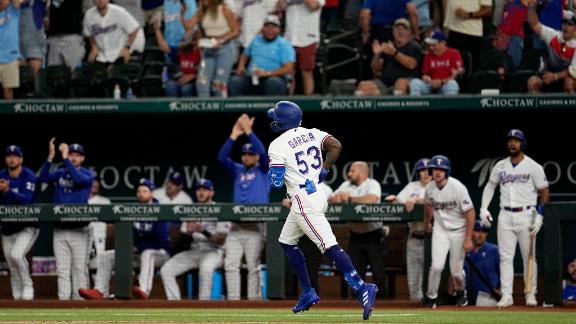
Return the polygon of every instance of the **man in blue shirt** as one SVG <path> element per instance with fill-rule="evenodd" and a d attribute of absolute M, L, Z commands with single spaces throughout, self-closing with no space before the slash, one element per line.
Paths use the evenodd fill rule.
<path fill-rule="evenodd" d="M 19 42 L 20 4 L 21 0 L 0 0 L 0 82 L 3 88 L 3 99 L 13 99 L 13 89 L 20 87 L 19 68 L 18 58 L 20 57 Z"/>
<path fill-rule="evenodd" d="M 409 19 L 413 34 L 415 39 L 419 41 L 419 26 L 418 11 L 415 4 L 410 0 L 364 0 L 360 14 L 360 25 L 362 33 L 362 38 L 363 44 L 370 44 L 375 39 L 381 42 L 386 42 L 393 39 L 392 30 L 394 24 L 397 19 L 402 18 Z"/>
<path fill-rule="evenodd" d="M 78 300 L 82 299 L 78 293 L 78 289 L 89 287 L 88 270 L 88 222 L 54 222 L 53 248 L 58 272 L 58 299 L 63 300 L 73 299 Z M 92 183 L 95 177 L 93 172 L 82 166 L 85 158 L 83 145 L 77 144 L 70 144 L 63 143 L 59 145 L 64 167 L 50 172 L 55 155 L 55 137 L 49 141 L 49 154 L 47 160 L 42 167 L 38 178 L 39 182 L 55 184 L 54 204 L 87 204 L 91 191 Z"/>
<path fill-rule="evenodd" d="M 234 125 L 230 136 L 224 144 L 219 153 L 219 162 L 223 165 L 234 180 L 234 189 L 233 202 L 237 204 L 269 204 L 270 182 L 267 176 L 269 163 L 264 145 L 252 130 L 254 119 L 243 113 Z M 227 299 L 232 300 L 240 300 L 240 267 L 242 256 L 245 256 L 248 273 L 248 299 L 256 300 L 261 298 L 259 290 L 259 274 L 260 256 L 263 244 L 262 239 L 263 234 L 262 224 L 256 223 L 234 223 L 225 243 L 225 271 L 227 290 Z M 229 157 L 232 147 L 237 139 L 242 134 L 246 135 L 250 142 L 243 145 L 241 159 L 242 163 L 236 163 Z"/>
<path fill-rule="evenodd" d="M 26 300 L 32 300 L 34 296 L 33 283 L 29 271 L 29 265 L 27 261 L 26 256 L 32 247 L 38 236 L 38 223 L 18 222 L 20 223 L 3 222 L 1 227 L 3 252 L 10 271 L 11 286 L 13 298 L 17 300 L 21 299 Z M 15 145 L 11 145 L 6 148 L 5 155 L 5 161 L 7 168 L 0 171 L 0 204 L 17 205 L 30 204 L 34 202 L 34 197 L 36 181 L 36 176 L 33 171 L 22 165 L 23 159 L 23 154 L 21 148 Z"/>
<path fill-rule="evenodd" d="M 262 29 L 262 34 L 255 37 L 244 51 L 239 60 L 236 71 L 236 75 L 231 78 L 229 82 L 229 92 L 231 96 L 248 95 L 284 95 L 288 93 L 288 76 L 294 73 L 295 51 L 289 42 L 280 35 L 280 22 L 278 16 L 270 15 L 265 20 Z M 247 69 L 248 60 L 250 62 Z"/>
<path fill-rule="evenodd" d="M 476 220 L 472 239 L 474 244 L 474 249 L 467 254 L 468 258 L 476 265 L 476 267 L 489 282 L 494 289 L 499 289 L 500 285 L 500 273 L 499 269 L 500 259 L 497 245 L 485 241 L 488 235 L 489 229 L 481 224 L 480 220 Z M 479 305 L 478 302 L 480 292 L 487 297 L 491 298 L 492 289 L 485 284 L 474 270 L 470 268 L 470 265 L 466 262 L 465 264 L 466 278 L 467 283 L 466 288 L 468 295 L 468 300 L 471 305 Z M 494 299 L 493 307 L 498 300 Z"/>
<path fill-rule="evenodd" d="M 576 258 L 574 258 L 566 265 L 566 279 L 563 283 L 563 301 L 568 302 L 576 302 Z"/>
<path fill-rule="evenodd" d="M 144 222 L 133 222 L 134 246 L 134 253 L 138 254 L 140 267 L 139 282 L 138 286 L 134 286 L 132 290 L 135 297 L 143 299 L 147 299 L 152 289 L 152 285 L 154 276 L 154 268 L 163 265 L 169 258 L 169 252 L 171 248 L 170 231 L 171 233 L 171 222 L 167 221 L 160 221 L 154 222 L 144 221 Z M 79 294 L 86 299 L 101 299 L 109 296 L 109 283 L 115 263 L 115 250 L 108 250 L 98 256 L 97 274 L 96 275 L 94 289 L 79 289 Z M 154 186 L 151 180 L 142 178 L 139 181 L 136 191 L 138 203 L 145 204 L 158 204 L 157 200 L 153 198 L 153 194 Z"/>

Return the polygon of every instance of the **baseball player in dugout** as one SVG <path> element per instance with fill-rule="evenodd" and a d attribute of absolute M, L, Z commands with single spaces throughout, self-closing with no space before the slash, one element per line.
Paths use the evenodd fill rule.
<path fill-rule="evenodd" d="M 227 171 L 229 175 L 234 181 L 233 203 L 240 204 L 269 204 L 270 184 L 267 175 L 269 165 L 264 145 L 252 130 L 254 117 L 250 118 L 247 114 L 242 114 L 233 126 L 230 135 L 220 150 L 218 159 Z M 225 259 L 224 263 L 227 291 L 227 299 L 232 300 L 240 300 L 240 268 L 242 256 L 244 255 L 248 272 L 248 283 L 247 296 L 249 300 L 256 300 L 261 299 L 259 276 L 260 257 L 263 245 L 264 224 L 254 223 L 234 223 L 227 237 L 225 244 Z M 234 162 L 230 157 L 231 149 L 240 135 L 246 135 L 250 141 L 242 146 L 241 163 Z"/>
<path fill-rule="evenodd" d="M 142 299 L 147 299 L 152 288 L 155 267 L 159 267 L 165 263 L 169 258 L 169 253 L 171 245 L 170 238 L 171 221 L 158 221 L 156 222 L 133 222 L 134 244 L 134 249 L 136 254 L 140 256 L 139 260 L 140 270 L 138 278 L 138 285 L 134 286 L 132 290 L 134 297 Z M 81 288 L 78 292 L 80 296 L 86 299 L 99 299 L 111 297 L 109 291 L 109 283 L 115 263 L 115 250 L 107 250 L 96 259 L 98 263 L 94 289 Z M 136 189 L 137 201 L 142 204 L 156 204 L 159 202 L 153 198 L 152 192 L 154 188 L 152 181 L 144 178 L 140 179 Z"/>
<path fill-rule="evenodd" d="M 89 253 L 88 244 L 89 240 L 87 222 L 54 222 L 53 241 L 53 247 L 58 274 L 58 296 L 59 300 L 81 300 L 78 290 L 89 286 L 88 269 L 88 261 Z M 43 165 L 38 178 L 39 182 L 55 184 L 54 204 L 87 204 L 95 176 L 93 172 L 81 166 L 85 159 L 85 152 L 82 145 L 61 143 L 59 148 L 64 166 L 54 171 L 50 171 L 56 154 L 54 137 L 49 141 L 49 153 L 46 161 Z"/>
<path fill-rule="evenodd" d="M 421 301 L 423 297 L 424 251 L 424 234 L 425 230 L 423 221 L 416 221 L 408 223 L 408 234 L 406 248 L 406 257 L 407 279 L 411 301 Z M 424 197 L 425 189 L 432 179 L 432 177 L 429 172 L 429 166 L 430 160 L 426 158 L 422 158 L 416 162 L 415 171 L 418 175 L 418 179 L 407 184 L 398 195 L 390 195 L 384 198 L 387 202 L 404 204 L 407 212 L 411 212 L 414 208 L 415 204 L 424 204 Z"/>
<path fill-rule="evenodd" d="M 530 262 L 529 253 L 534 250 L 535 238 L 543 223 L 543 205 L 549 202 L 549 192 L 548 183 L 542 166 L 529 157 L 524 153 L 527 143 L 525 134 L 519 128 L 508 131 L 507 138 L 507 146 L 510 156 L 498 162 L 492 169 L 489 180 L 483 191 L 480 213 L 481 222 L 486 226 L 490 226 L 493 219 L 488 209 L 497 185 L 500 184 L 500 211 L 498 217 L 497 235 L 500 258 L 500 266 L 502 297 L 496 306 L 502 308 L 512 306 L 514 301 L 512 297 L 514 273 L 513 262 L 517 244 L 518 242 L 523 261 L 525 282 L 525 301 L 527 306 L 533 307 L 537 305 L 536 295 L 537 287 L 537 267 L 535 254 Z M 536 202 L 540 193 L 540 203 Z M 530 274 L 529 268 L 533 268 Z M 532 265 L 527 264 L 532 261 Z"/>
<path fill-rule="evenodd" d="M 180 289 L 176 280 L 176 277 L 192 269 L 199 269 L 199 300 L 209 300 L 212 289 L 213 275 L 215 270 L 223 266 L 224 260 L 224 251 L 222 247 L 224 243 L 231 226 L 231 222 L 183 222 L 180 231 L 193 237 L 190 249 L 179 253 L 175 255 L 162 266 L 161 273 L 167 300 L 180 300 L 181 296 Z M 214 204 L 213 197 L 215 193 L 212 181 L 208 179 L 200 179 L 195 185 L 195 190 L 197 202 L 201 204 Z"/>
<path fill-rule="evenodd" d="M 375 284 L 365 283 L 355 269 L 349 256 L 338 244 L 325 214 L 328 206 L 327 198 L 323 191 L 317 188 L 318 184 L 324 181 L 343 148 L 339 141 L 327 133 L 320 130 L 301 127 L 303 113 L 299 106 L 290 101 L 281 101 L 268 111 L 268 115 L 273 121 L 270 125 L 271 129 L 281 134 L 269 145 L 270 170 L 268 174 L 272 187 L 279 189 L 286 185 L 287 193 L 292 200 L 290 212 L 285 222 L 278 240 L 293 270 L 298 278 L 302 290 L 297 303 L 292 309 L 293 313 L 302 312 L 319 302 L 320 298 L 312 287 L 308 276 L 305 257 L 297 244 L 300 238 L 306 234 L 316 245 L 336 266 L 356 295 L 363 308 L 363 319 L 367 320 L 371 314 L 378 288 Z M 322 150 L 327 152 L 325 158 L 322 157 Z"/>
<path fill-rule="evenodd" d="M 356 268 L 360 277 L 365 277 L 367 266 L 370 265 L 371 270 L 374 283 L 382 289 L 378 297 L 382 298 L 385 290 L 385 266 L 387 250 L 384 231 L 382 222 L 351 222 L 346 225 L 348 225 L 350 233 L 349 246 L 348 251 L 353 264 Z M 357 161 L 352 163 L 347 174 L 348 180 L 342 183 L 329 198 L 328 203 L 337 203 L 373 204 L 380 203 L 381 195 L 381 188 L 380 184 L 369 176 L 369 167 L 367 163 L 362 161 Z"/>
<path fill-rule="evenodd" d="M 163 187 L 155 189 L 153 192 L 154 198 L 157 199 L 160 204 L 191 204 L 193 203 L 191 198 L 183 189 L 185 183 L 185 179 L 183 173 L 173 170 L 169 174 L 167 179 Z"/>
<path fill-rule="evenodd" d="M 473 250 L 467 253 L 467 259 L 465 265 L 467 294 L 470 305 L 494 307 L 496 305 L 501 295 L 500 290 L 500 273 L 499 268 L 500 260 L 497 245 L 486 241 L 490 229 L 482 224 L 480 220 L 476 220 L 474 226 L 474 230 L 472 238 L 474 246 Z"/>
<path fill-rule="evenodd" d="M 432 261 L 429 273 L 428 288 L 424 300 L 424 307 L 435 309 L 437 305 L 438 290 L 440 285 L 442 271 L 446 261 L 447 254 L 450 253 L 449 265 L 455 291 L 456 305 L 463 307 L 468 304 L 465 286 L 465 277 L 464 268 L 465 253 L 471 251 L 473 247 L 472 236 L 475 214 L 472 202 L 467 189 L 460 181 L 451 176 L 451 162 L 446 156 L 436 155 L 430 159 L 429 167 L 432 171 L 433 181 L 427 185 L 424 198 L 425 206 L 424 224 L 427 232 L 432 232 Z M 432 228 L 432 218 L 435 222 Z"/>
<path fill-rule="evenodd" d="M 34 297 L 33 283 L 30 275 L 28 262 L 26 256 L 32 247 L 38 236 L 38 223 L 27 223 L 21 222 L 17 223 L 3 222 L 1 228 L 1 235 L 3 251 L 10 273 L 10 278 L 12 295 L 15 300 L 32 300 Z M 35 173 L 28 168 L 23 166 L 23 153 L 20 147 L 15 145 L 9 145 L 5 151 L 5 161 L 7 168 L 0 171 L 0 205 L 15 205 L 30 204 L 34 202 L 36 179 Z"/>

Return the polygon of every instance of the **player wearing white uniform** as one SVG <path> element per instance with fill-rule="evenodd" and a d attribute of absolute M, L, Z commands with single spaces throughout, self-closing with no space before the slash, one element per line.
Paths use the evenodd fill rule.
<path fill-rule="evenodd" d="M 166 295 L 168 300 L 180 300 L 181 296 L 176 277 L 192 269 L 199 269 L 199 300 L 209 300 L 212 287 L 212 280 L 214 271 L 218 268 L 223 266 L 224 262 L 224 251 L 222 247 L 227 234 L 230 230 L 231 222 L 182 222 L 181 232 L 192 236 L 193 241 L 189 250 L 178 253 L 165 263 L 161 269 L 161 273 Z M 195 184 L 197 201 L 202 204 L 213 204 L 214 188 L 211 180 L 205 179 L 201 179 Z"/>
<path fill-rule="evenodd" d="M 107 224 L 104 222 L 95 221 L 89 223 L 88 227 L 89 239 L 89 269 L 97 269 L 97 257 L 102 254 L 105 250 L 107 231 Z M 111 204 L 111 200 L 108 198 L 100 195 L 100 184 L 99 180 L 95 179 L 92 184 L 92 187 L 88 204 L 103 205 L 107 205 Z"/>
<path fill-rule="evenodd" d="M 319 303 L 319 297 L 311 286 L 307 272 L 305 258 L 297 244 L 300 237 L 307 235 L 329 259 L 333 262 L 357 295 L 359 301 L 363 307 L 363 317 L 366 321 L 371 314 L 378 289 L 377 285 L 364 283 L 354 268 L 349 256 L 337 243 L 329 223 L 324 214 L 327 208 L 327 198 L 323 191 L 318 191 L 316 186 L 325 179 L 340 154 L 342 147 L 340 142 L 325 132 L 319 130 L 300 127 L 302 119 L 302 111 L 298 105 L 288 101 L 280 101 L 267 114 L 273 121 L 270 125 L 273 131 L 283 133 L 269 145 L 270 170 L 268 174 L 272 187 L 279 188 L 286 184 L 288 194 L 292 199 L 292 206 L 279 237 L 280 244 L 301 285 L 302 291 L 297 304 L 292 309 L 295 313 L 307 310 L 313 305 Z M 321 150 L 326 150 L 326 156 L 323 161 Z"/>
<path fill-rule="evenodd" d="M 450 253 L 449 265 L 456 293 L 456 306 L 467 306 L 464 266 L 465 253 L 470 251 L 473 247 L 472 237 L 475 215 L 472 202 L 467 189 L 460 181 L 450 176 L 451 164 L 447 157 L 438 154 L 430 159 L 430 167 L 432 171 L 433 182 L 429 183 L 426 188 L 424 200 L 426 204 L 424 222 L 427 231 L 432 233 L 432 262 L 429 273 L 428 289 L 424 301 L 424 307 L 436 308 L 438 292 L 442 273 L 448 252 Z M 434 220 L 434 226 L 432 231 L 432 216 Z"/>
<path fill-rule="evenodd" d="M 424 242 L 424 226 L 422 221 L 415 221 L 407 224 L 409 229 L 406 248 L 406 256 L 407 276 L 410 298 L 413 301 L 420 301 L 423 297 L 423 292 Z M 385 198 L 386 202 L 404 204 L 407 212 L 411 212 L 416 204 L 424 204 L 424 195 L 426 187 L 432 179 L 428 169 L 429 159 L 424 158 L 417 161 L 415 169 L 419 176 L 419 180 L 408 183 L 398 195 L 390 195 Z"/>
<path fill-rule="evenodd" d="M 513 263 L 517 241 L 519 245 L 524 264 L 524 272 L 526 272 L 531 240 L 531 236 L 536 236 L 543 223 L 543 204 L 549 203 L 549 194 L 548 183 L 542 166 L 524 154 L 526 139 L 524 133 L 517 129 L 512 129 L 507 136 L 508 140 L 507 144 L 510 156 L 498 162 L 491 171 L 490 178 L 483 192 L 480 216 L 483 224 L 488 227 L 491 225 L 492 218 L 488 208 L 493 197 L 496 186 L 500 184 L 500 210 L 497 230 L 500 266 L 502 297 L 496 306 L 501 308 L 513 305 L 512 297 L 514 272 Z M 536 306 L 537 266 L 534 256 L 534 270 L 532 274 L 532 291 L 525 295 L 527 306 Z M 538 194 L 540 194 L 540 204 L 537 205 Z M 535 211 L 536 216 L 532 217 Z"/>

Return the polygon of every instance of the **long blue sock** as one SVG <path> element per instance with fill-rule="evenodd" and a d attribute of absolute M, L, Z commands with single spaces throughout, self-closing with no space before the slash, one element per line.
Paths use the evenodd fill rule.
<path fill-rule="evenodd" d="M 346 252 L 337 245 L 335 245 L 326 250 L 324 254 L 335 264 L 337 268 L 343 275 L 345 280 L 355 293 L 362 290 L 364 286 L 364 282 L 358 274 L 353 266 L 350 258 Z"/>
<path fill-rule="evenodd" d="M 311 285 L 307 270 L 306 263 L 304 255 L 297 245 L 290 245 L 279 243 L 284 251 L 286 256 L 288 260 L 300 283 L 303 293 L 307 293 L 311 290 Z"/>

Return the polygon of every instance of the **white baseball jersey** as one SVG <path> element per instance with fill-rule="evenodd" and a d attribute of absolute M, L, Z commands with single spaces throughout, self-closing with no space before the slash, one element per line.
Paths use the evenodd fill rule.
<path fill-rule="evenodd" d="M 343 182 L 335 192 L 348 192 L 350 195 L 350 197 L 357 197 L 364 196 L 368 194 L 372 194 L 378 196 L 378 203 L 380 202 L 381 194 L 381 186 L 376 180 L 372 179 L 367 179 L 359 185 L 356 185 L 348 181 Z M 365 223 L 349 223 L 348 226 L 351 231 L 358 233 L 365 233 L 373 231 L 382 227 L 382 222 L 367 222 Z"/>
<path fill-rule="evenodd" d="M 304 185 L 307 179 L 311 180 L 316 186 L 318 184 L 319 176 L 323 164 L 322 151 L 323 145 L 326 139 L 332 136 L 327 133 L 316 129 L 310 129 L 299 127 L 285 132 L 277 138 L 270 144 L 268 153 L 270 161 L 270 167 L 277 167 L 282 166 L 286 167 L 285 180 L 288 194 L 294 198 L 297 194 L 303 195 L 307 194 Z"/>
<path fill-rule="evenodd" d="M 319 42 L 320 38 L 320 17 L 322 9 L 325 3 L 325 0 L 316 0 L 319 2 L 320 8 L 314 11 L 310 10 L 303 0 L 288 0 L 286 11 L 286 25 L 285 38 L 290 42 L 292 46 L 299 47 L 304 47 Z"/>
<path fill-rule="evenodd" d="M 542 166 L 529 157 L 525 155 L 523 160 L 515 166 L 513 166 L 509 157 L 498 162 L 493 168 L 490 175 L 490 181 L 495 184 L 500 184 L 500 207 L 520 207 L 535 206 L 537 202 L 538 190 L 543 189 L 548 187 L 548 183 Z"/>
<path fill-rule="evenodd" d="M 425 191 L 425 203 L 433 206 L 434 212 L 434 225 L 439 226 L 446 230 L 454 230 L 466 228 L 466 220 L 465 213 L 474 207 L 467 189 L 460 181 L 452 177 L 449 177 L 445 186 L 441 189 L 438 188 L 435 181 L 428 184 Z"/>
<path fill-rule="evenodd" d="M 185 191 L 181 190 L 180 191 L 172 200 L 167 196 L 166 192 L 165 187 L 160 187 L 162 188 L 155 189 L 153 192 L 153 196 L 157 199 L 160 204 L 192 204 L 193 202 L 191 198 Z"/>

